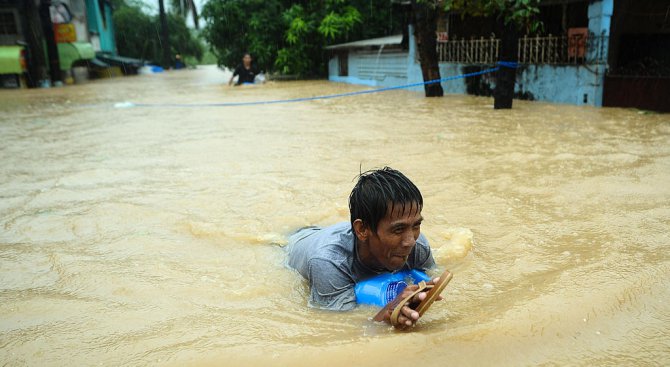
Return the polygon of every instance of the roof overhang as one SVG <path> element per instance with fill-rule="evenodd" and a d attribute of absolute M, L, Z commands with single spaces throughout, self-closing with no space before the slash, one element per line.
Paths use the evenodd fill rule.
<path fill-rule="evenodd" d="M 384 37 L 364 40 L 340 44 L 332 45 L 325 47 L 325 49 L 334 51 L 338 50 L 357 49 L 378 49 L 381 47 L 401 47 L 403 35 L 402 34 L 398 35 Z"/>

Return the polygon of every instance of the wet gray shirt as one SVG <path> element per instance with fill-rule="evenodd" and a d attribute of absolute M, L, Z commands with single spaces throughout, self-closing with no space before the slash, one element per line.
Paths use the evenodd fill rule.
<path fill-rule="evenodd" d="M 327 227 L 310 227 L 304 228 L 290 236 L 287 248 L 288 256 L 287 265 L 300 273 L 310 284 L 310 294 L 309 305 L 313 307 L 341 311 L 353 309 L 356 305 L 356 298 L 354 290 L 355 283 L 365 279 L 379 274 L 362 263 L 358 258 L 352 228 L 350 222 L 343 222 Z M 435 265 L 427 239 L 421 234 L 417 240 L 416 244 L 406 263 L 401 270 L 407 270 L 414 269 L 425 270 Z"/>

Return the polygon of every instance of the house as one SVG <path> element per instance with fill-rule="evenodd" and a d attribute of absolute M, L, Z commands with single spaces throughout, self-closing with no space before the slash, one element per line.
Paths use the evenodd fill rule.
<path fill-rule="evenodd" d="M 112 19 L 112 6 L 109 0 L 85 0 L 86 8 L 86 25 L 90 40 L 96 52 L 114 55 L 117 55 L 114 26 Z"/>
<path fill-rule="evenodd" d="M 89 73 L 92 69 L 99 71 L 96 76 L 117 75 L 122 71 L 132 74 L 142 65 L 142 61 L 120 57 L 117 53 L 112 15 L 112 5 L 110 0 L 54 0 L 47 2 L 36 0 L 0 0 L 0 84 L 11 87 L 26 86 L 49 86 L 52 78 L 54 82 L 76 83 L 88 79 Z M 53 29 L 53 42 L 48 42 L 51 35 L 47 35 L 49 28 Z M 60 73 L 51 72 L 57 61 Z M 56 51 L 57 56 L 52 56 L 49 51 L 50 47 Z"/>
<path fill-rule="evenodd" d="M 122 75 L 122 74 L 129 75 L 137 74 L 139 68 L 144 65 L 144 61 L 132 58 L 124 57 L 118 54 L 115 37 L 115 30 L 112 17 L 113 13 L 113 8 L 110 0 L 85 0 L 87 11 L 87 23 L 90 40 L 93 45 L 95 51 L 96 57 L 91 63 L 95 68 L 96 76 L 101 77 L 110 77 Z"/>
<path fill-rule="evenodd" d="M 600 106 L 623 105 L 663 110 L 670 108 L 667 76 L 653 81 L 612 76 L 610 66 L 619 64 L 621 50 L 631 50 L 641 31 L 648 32 L 641 38 L 650 39 L 646 34 L 656 32 L 650 44 L 641 48 L 658 60 L 668 60 L 670 25 L 667 15 L 670 10 L 670 0 L 616 0 L 600 0 L 546 0 L 541 3 L 540 16 L 545 28 L 542 36 L 522 36 L 518 42 L 518 66 L 515 92 L 516 98 L 582 105 Z M 411 26 L 408 34 L 328 46 L 331 56 L 329 62 L 329 80 L 334 81 L 383 87 L 419 83 L 423 80 Z M 443 14 L 438 24 L 437 45 L 440 73 L 443 78 L 492 68 L 499 59 L 500 40 L 495 34 L 495 19 L 479 18 L 464 18 L 459 14 Z M 441 83 L 446 93 L 491 95 L 495 84 L 495 73 Z M 622 104 L 626 98 L 623 92 L 628 87 L 618 88 L 621 83 L 636 87 L 642 96 L 648 88 L 654 88 L 656 102 L 650 103 L 648 97 L 642 103 Z M 655 28 L 646 23 L 627 20 L 633 8 L 645 14 L 656 14 Z M 624 36 L 632 30 L 638 33 L 637 37 Z M 611 33 L 613 18 L 616 31 L 613 38 Z M 410 89 L 418 91 L 424 89 L 420 86 Z M 608 89 L 608 84 L 617 86 Z M 614 94 L 620 101 L 614 101 Z"/>
<path fill-rule="evenodd" d="M 49 85 L 48 78 L 43 69 L 51 69 L 45 59 L 52 59 L 48 52 L 49 46 L 44 34 L 44 26 L 51 26 L 54 37 L 55 46 L 60 72 L 52 75 L 58 75 L 58 80 L 73 81 L 73 70 L 78 67 L 86 67 L 88 61 L 92 60 L 95 56 L 94 50 L 90 42 L 85 26 L 85 14 L 86 8 L 83 0 L 74 0 L 52 1 L 46 13 L 42 13 L 42 7 L 48 6 L 37 0 L 0 0 L 0 72 L 4 85 Z M 41 69 L 31 74 L 31 69 Z M 46 23 L 43 14 L 48 15 Z"/>
<path fill-rule="evenodd" d="M 403 34 L 396 35 L 329 46 L 325 48 L 331 52 L 332 56 L 329 62 L 329 80 L 343 82 L 373 86 L 386 86 L 403 84 L 407 83 L 408 75 L 412 72 L 407 68 L 412 65 L 408 52 L 402 45 Z"/>
<path fill-rule="evenodd" d="M 614 14 L 612 18 L 608 62 L 609 70 L 605 77 L 603 106 L 634 107 L 644 109 L 670 112 L 670 0 L 615 0 L 614 5 Z"/>

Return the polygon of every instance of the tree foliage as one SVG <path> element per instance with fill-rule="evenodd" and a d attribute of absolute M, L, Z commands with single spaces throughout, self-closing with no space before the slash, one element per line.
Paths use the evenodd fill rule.
<path fill-rule="evenodd" d="M 303 76 L 321 75 L 325 73 L 327 59 L 323 48 L 329 44 L 378 36 L 384 36 L 397 29 L 398 19 L 394 19 L 391 13 L 391 2 L 387 0 L 323 0 L 319 1 L 253 0 L 211 0 L 203 7 L 202 16 L 206 22 L 203 35 L 212 46 L 220 64 L 231 68 L 238 64 L 243 53 L 250 52 L 254 57 L 260 68 L 266 70 L 276 70 L 286 74 L 295 74 Z"/>
<path fill-rule="evenodd" d="M 347 39 L 347 37 L 362 20 L 361 13 L 351 5 L 346 5 L 344 1 L 326 1 L 325 7 L 321 6 L 316 1 L 308 2 L 304 5 L 294 4 L 283 14 L 284 25 L 286 29 L 284 33 L 285 44 L 279 49 L 275 63 L 276 68 L 282 73 L 291 74 L 314 75 L 326 69 L 322 67 L 326 62 L 322 48 L 331 42 L 336 42 L 341 39 Z"/>
<path fill-rule="evenodd" d="M 542 29 L 542 23 L 536 18 L 540 11 L 539 6 L 541 0 L 485 0 L 479 1 L 457 0 L 444 0 L 444 7 L 445 11 L 454 11 L 459 12 L 462 16 L 485 17 L 495 16 L 506 25 L 515 26 L 518 30 L 530 33 L 534 33 Z"/>
<path fill-rule="evenodd" d="M 253 54 L 256 62 L 262 69 L 268 69 L 274 62 L 274 53 L 282 40 L 283 27 L 279 20 L 282 13 L 282 4 L 277 0 L 233 0 L 231 1 L 209 1 L 203 8 L 201 14 L 206 23 L 203 29 L 203 37 L 212 47 L 212 51 L 216 55 L 219 64 L 233 68 L 239 63 L 244 52 L 249 52 Z"/>
<path fill-rule="evenodd" d="M 185 18 L 191 15 L 196 29 L 199 29 L 199 17 L 197 8 L 194 0 L 170 0 L 170 6 L 171 10 Z"/>
<path fill-rule="evenodd" d="M 157 62 L 162 59 L 162 45 L 159 35 L 160 23 L 157 15 L 153 16 L 146 14 L 138 3 L 116 0 L 113 20 L 116 31 L 116 38 L 118 51 L 120 55 Z M 188 28 L 184 18 L 178 14 L 170 13 L 168 19 L 169 36 L 172 55 L 179 54 L 201 59 L 204 51 L 201 43 Z"/>

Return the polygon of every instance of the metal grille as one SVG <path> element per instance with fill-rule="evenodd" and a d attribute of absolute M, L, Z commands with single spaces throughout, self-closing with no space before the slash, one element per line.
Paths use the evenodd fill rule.
<path fill-rule="evenodd" d="M 606 63 L 606 53 L 609 36 L 596 36 L 591 34 L 587 37 L 550 36 L 538 37 L 531 37 L 525 36 L 518 41 L 518 62 L 522 64 L 601 64 Z M 491 64 L 499 60 L 500 39 L 492 38 L 488 39 L 480 38 L 481 39 L 440 41 L 437 46 L 440 62 L 453 62 L 471 64 Z"/>
<path fill-rule="evenodd" d="M 606 48 L 609 38 L 606 36 L 597 36 L 591 35 L 587 37 L 550 36 L 544 37 L 524 37 L 519 39 L 518 62 L 524 64 L 599 64 L 606 63 Z"/>
<path fill-rule="evenodd" d="M 500 40 L 493 38 L 488 39 L 480 38 L 481 39 L 463 40 L 439 41 L 437 47 L 440 62 L 453 62 L 483 64 L 490 64 L 498 61 L 498 57 L 500 45 Z"/>

